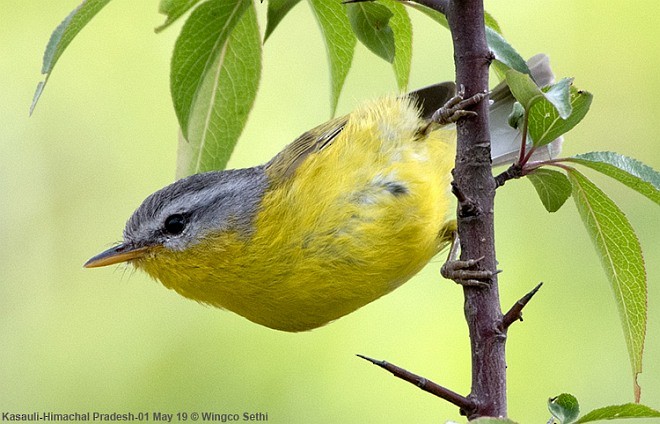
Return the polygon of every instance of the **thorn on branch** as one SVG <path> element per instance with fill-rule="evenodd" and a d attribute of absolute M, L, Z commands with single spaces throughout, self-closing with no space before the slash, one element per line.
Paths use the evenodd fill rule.
<path fill-rule="evenodd" d="M 476 404 L 471 400 L 436 383 L 388 362 L 371 358 L 363 355 L 357 354 L 357 356 L 368 361 L 377 366 L 390 372 L 396 377 L 415 385 L 421 389 L 445 400 L 459 407 L 462 415 L 471 416 L 473 412 L 476 408 Z"/>
<path fill-rule="evenodd" d="M 502 332 L 505 332 L 511 324 L 518 320 L 522 321 L 522 310 L 532 298 L 539 290 L 543 283 L 541 281 L 537 286 L 524 296 L 516 302 L 502 318 L 501 327 Z"/>

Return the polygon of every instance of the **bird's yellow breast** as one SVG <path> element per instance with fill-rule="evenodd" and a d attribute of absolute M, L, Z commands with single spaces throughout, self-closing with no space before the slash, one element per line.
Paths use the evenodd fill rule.
<path fill-rule="evenodd" d="M 453 158 L 454 129 L 439 128 L 430 132 L 421 130 L 427 125 L 409 99 L 392 97 L 365 104 L 352 112 L 338 136 L 328 145 L 305 157 L 288 178 L 271 182 L 254 219 L 254 232 L 248 236 L 231 233 L 216 234 L 183 252 L 173 261 L 190 263 L 190 267 L 173 277 L 165 276 L 145 263 L 145 269 L 168 286 L 191 298 L 231 310 L 253 321 L 269 327 L 289 331 L 301 331 L 318 327 L 353 311 L 398 287 L 421 269 L 439 250 L 447 239 L 448 189 Z"/>

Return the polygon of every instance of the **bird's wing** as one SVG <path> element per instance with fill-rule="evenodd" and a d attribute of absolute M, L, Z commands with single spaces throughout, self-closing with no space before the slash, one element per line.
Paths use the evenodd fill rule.
<path fill-rule="evenodd" d="M 326 122 L 304 133 L 295 140 L 266 164 L 266 172 L 273 181 L 280 181 L 286 179 L 291 176 L 304 160 L 310 155 L 320 151 L 330 145 L 342 131 L 348 119 L 347 115 Z"/>
<path fill-rule="evenodd" d="M 266 164 L 266 171 L 272 181 L 282 181 L 290 177 L 309 155 L 314 154 L 331 145 L 344 128 L 348 120 L 349 114 L 332 120 L 322 124 L 311 130 L 304 133 Z M 420 109 L 421 116 L 425 119 L 429 119 L 434 112 L 445 104 L 455 93 L 455 86 L 453 82 L 446 82 L 426 87 L 407 94 L 414 99 Z"/>

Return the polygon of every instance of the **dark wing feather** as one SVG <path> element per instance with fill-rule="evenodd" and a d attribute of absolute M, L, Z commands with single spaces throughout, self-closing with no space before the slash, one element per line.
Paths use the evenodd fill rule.
<path fill-rule="evenodd" d="M 433 114 L 447 103 L 451 98 L 455 96 L 456 92 L 455 84 L 449 81 L 428 86 L 409 93 L 408 96 L 416 100 L 417 103 L 420 108 L 422 118 L 429 120 Z"/>

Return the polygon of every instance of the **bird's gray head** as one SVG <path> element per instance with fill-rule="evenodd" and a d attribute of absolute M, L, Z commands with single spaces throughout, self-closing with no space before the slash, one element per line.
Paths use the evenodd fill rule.
<path fill-rule="evenodd" d="M 267 185 L 267 179 L 262 166 L 252 168 L 212 172 L 193 175 L 178 181 L 148 196 L 129 219 L 124 230 L 124 244 L 136 248 L 159 245 L 171 250 L 180 251 L 202 239 L 208 232 L 234 229 L 241 234 L 249 234 L 252 229 L 252 221 Z"/>

